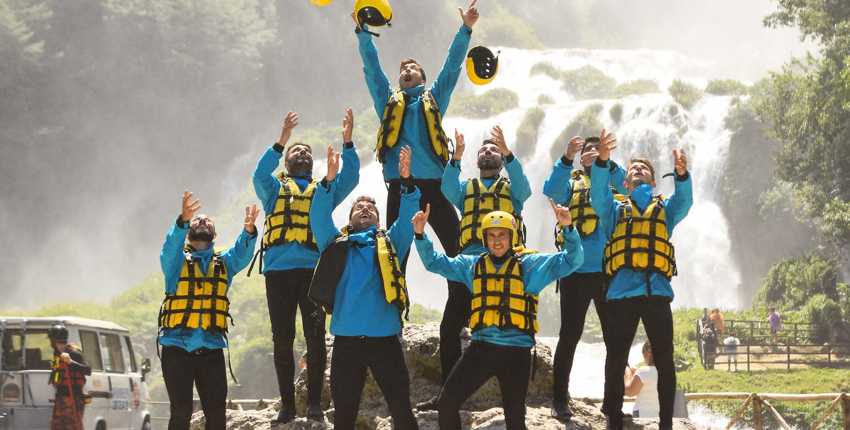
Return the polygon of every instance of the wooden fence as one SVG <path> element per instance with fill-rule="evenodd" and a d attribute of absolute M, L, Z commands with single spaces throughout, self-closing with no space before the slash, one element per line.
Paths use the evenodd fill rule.
<path fill-rule="evenodd" d="M 798 395 L 763 393 L 685 393 L 686 400 L 710 399 L 744 399 L 743 403 L 725 429 L 730 429 L 741 417 L 751 404 L 753 409 L 753 424 L 754 430 L 764 430 L 763 417 L 764 409 L 768 410 L 784 430 L 793 430 L 771 404 L 770 401 L 794 402 L 817 401 L 832 401 L 826 409 L 813 424 L 809 430 L 816 430 L 840 403 L 844 430 L 850 430 L 850 399 L 846 393 L 837 393 Z"/>

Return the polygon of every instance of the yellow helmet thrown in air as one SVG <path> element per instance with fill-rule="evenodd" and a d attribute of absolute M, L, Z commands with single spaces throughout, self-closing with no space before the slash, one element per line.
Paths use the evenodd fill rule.
<path fill-rule="evenodd" d="M 478 85 L 485 85 L 493 80 L 498 70 L 498 51 L 495 57 L 490 49 L 483 46 L 476 46 L 468 52 L 466 60 L 466 68 L 469 79 L 474 83 Z"/>
<path fill-rule="evenodd" d="M 510 230 L 512 235 L 511 238 L 512 242 L 517 236 L 517 223 L 514 217 L 510 213 L 502 211 L 493 211 L 482 217 L 479 232 L 479 237 L 486 248 L 487 243 L 486 238 L 486 230 L 490 228 L 506 228 Z"/>
<path fill-rule="evenodd" d="M 364 23 L 370 27 L 380 27 L 385 25 L 391 27 L 390 21 L 392 20 L 392 10 L 387 0 L 356 0 L 354 9 L 358 26 L 360 30 L 375 36 L 379 38 L 379 34 L 367 30 L 363 28 Z"/>
<path fill-rule="evenodd" d="M 317 6 L 324 6 L 329 4 L 334 0 L 310 0 L 311 2 L 312 3 Z"/>

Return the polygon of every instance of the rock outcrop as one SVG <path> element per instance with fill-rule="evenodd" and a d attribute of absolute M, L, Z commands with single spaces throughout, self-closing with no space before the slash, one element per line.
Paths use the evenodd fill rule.
<path fill-rule="evenodd" d="M 530 381 L 526 404 L 527 408 L 526 425 L 529 430 L 582 429 L 604 429 L 606 425 L 605 417 L 596 405 L 577 399 L 572 399 L 571 408 L 575 414 L 569 422 L 562 422 L 551 417 L 550 412 L 552 393 L 552 352 L 548 346 L 538 344 L 531 354 L 537 370 Z M 436 322 L 423 325 L 407 324 L 404 329 L 402 344 L 411 379 L 411 406 L 435 396 L 440 388 L 441 376 L 439 360 L 439 326 Z M 297 419 L 289 423 L 271 426 L 269 422 L 275 417 L 280 404 L 274 404 L 263 410 L 253 411 L 228 410 L 228 430 L 266 429 L 283 430 L 324 430 L 333 428 L 333 413 L 329 383 L 330 367 L 325 372 L 324 389 L 322 395 L 322 405 L 326 412 L 325 420 L 320 422 L 304 418 L 306 407 L 306 372 L 302 371 L 296 380 L 296 399 Z M 505 429 L 500 390 L 494 377 L 478 390 L 464 405 L 461 416 L 465 428 L 488 430 Z M 370 374 L 363 390 L 357 424 L 357 430 L 392 430 L 392 421 L 380 390 Z M 437 411 L 420 412 L 414 411 L 421 430 L 438 430 Z M 657 429 L 657 419 L 626 419 L 625 428 L 633 430 Z M 684 419 L 676 418 L 673 423 L 676 430 L 708 430 L 709 428 Z M 203 413 L 193 415 L 192 430 L 202 430 L 204 426 Z M 328 367 L 333 348 L 332 337 L 328 336 Z M 462 337 L 465 348 L 471 337 L 466 329 Z"/>

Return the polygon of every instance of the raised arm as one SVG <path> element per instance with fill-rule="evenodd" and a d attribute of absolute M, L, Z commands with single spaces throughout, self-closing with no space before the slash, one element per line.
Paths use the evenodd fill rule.
<path fill-rule="evenodd" d="M 505 162 L 505 168 L 511 183 L 510 195 L 517 210 L 521 211 L 525 201 L 531 196 L 532 191 L 519 159 L 514 156 L 508 147 L 501 126 L 495 125 L 491 131 L 491 140 L 496 143 Z"/>
<path fill-rule="evenodd" d="M 356 149 L 352 140 L 352 135 L 354 124 L 354 118 L 352 109 L 348 108 L 343 121 L 342 140 L 343 138 L 342 165 L 336 178 L 337 184 L 337 188 L 334 194 L 333 208 L 336 208 L 354 189 L 359 184 L 360 174 L 360 160 L 357 154 Z"/>
<path fill-rule="evenodd" d="M 273 174 L 278 167 L 287 143 L 291 135 L 292 130 L 297 126 L 299 121 L 298 114 L 290 111 L 285 118 L 280 137 L 275 144 L 268 148 L 258 163 L 253 174 L 252 180 L 256 195 L 260 200 L 268 214 L 273 211 L 280 188 L 280 182 Z"/>
<path fill-rule="evenodd" d="M 591 177 L 595 179 L 591 181 L 590 202 L 592 208 L 600 218 L 600 222 L 602 230 L 607 238 L 610 239 L 616 222 L 618 205 L 609 186 L 610 176 L 609 160 L 611 151 L 617 147 L 616 140 L 611 138 L 611 133 L 606 134 L 604 128 L 600 137 L 599 148 L 599 155 L 592 167 Z"/>
<path fill-rule="evenodd" d="M 451 96 L 461 72 L 471 38 L 472 29 L 479 17 L 478 11 L 475 7 L 476 0 L 474 0 L 467 9 L 458 8 L 462 18 L 463 24 L 456 34 L 449 48 L 449 53 L 441 70 L 431 87 L 431 91 L 438 105 L 441 115 L 445 115 Z"/>
<path fill-rule="evenodd" d="M 251 206 L 246 205 L 245 210 L 246 214 L 243 223 L 243 230 L 237 239 L 233 247 L 224 253 L 223 257 L 228 268 L 228 278 L 230 279 L 246 267 L 250 263 L 254 250 L 257 237 L 257 232 L 255 223 L 260 211 L 255 203 Z"/>
<path fill-rule="evenodd" d="M 693 199 L 692 182 L 687 167 L 687 158 L 682 148 L 679 151 L 673 150 L 674 161 L 676 173 L 675 186 L 675 191 L 665 202 L 665 208 L 668 232 L 672 235 L 672 230 L 688 213 L 693 203 Z"/>
<path fill-rule="evenodd" d="M 180 272 L 182 268 L 184 257 L 183 252 L 186 236 L 188 232 L 189 223 L 194 215 L 201 207 L 198 199 L 192 200 L 193 196 L 192 192 L 185 190 L 182 199 L 182 208 L 181 213 L 176 219 L 169 230 L 164 243 L 160 256 L 161 268 L 166 278 L 166 292 L 173 294 L 176 290 L 177 283 L 176 278 L 179 278 Z"/>
<path fill-rule="evenodd" d="M 465 149 L 465 140 L 464 135 L 455 128 L 455 151 L 450 162 L 446 167 L 442 177 L 441 186 L 441 190 L 446 199 L 456 207 L 462 211 L 465 194 L 465 188 L 460 180 L 461 166 L 461 159 Z"/>
<path fill-rule="evenodd" d="M 453 258 L 449 257 L 442 253 L 434 250 L 432 241 L 428 237 L 424 235 L 424 228 L 430 214 L 430 205 L 428 204 L 425 212 L 420 211 L 415 214 L 411 221 L 417 238 L 415 244 L 421 260 L 427 271 L 438 274 L 450 280 L 464 283 L 467 287 L 471 289 L 472 283 L 472 271 L 474 263 L 478 256 L 473 256 L 459 255 Z"/>

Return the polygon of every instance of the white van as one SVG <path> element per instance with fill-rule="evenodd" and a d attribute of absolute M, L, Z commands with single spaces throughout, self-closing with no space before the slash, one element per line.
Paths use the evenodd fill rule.
<path fill-rule="evenodd" d="M 53 349 L 46 333 L 53 325 L 62 324 L 68 328 L 69 342 L 80 346 L 93 371 L 88 377 L 84 391 L 91 394 L 93 400 L 85 408 L 83 427 L 87 430 L 130 429 L 150 430 L 149 399 L 144 375 L 150 370 L 149 358 L 138 362 L 134 352 L 129 330 L 110 322 L 74 317 L 0 317 L 0 343 L 2 350 L 0 357 L 0 430 L 49 429 L 55 390 L 48 382 L 53 354 Z"/>

